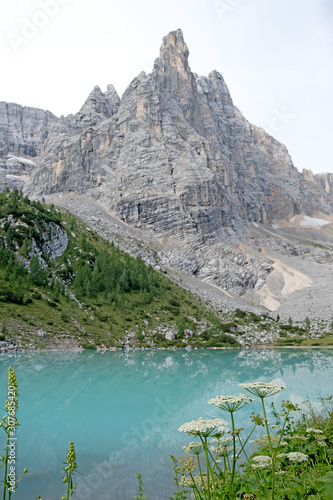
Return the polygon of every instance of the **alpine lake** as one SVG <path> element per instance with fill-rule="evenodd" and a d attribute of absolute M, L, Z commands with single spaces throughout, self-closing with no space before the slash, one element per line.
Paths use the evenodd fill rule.
<path fill-rule="evenodd" d="M 259 381 L 272 382 L 285 385 L 286 389 L 267 400 L 268 406 L 272 401 L 278 409 L 283 398 L 299 404 L 307 400 L 318 406 L 318 397 L 327 397 L 333 393 L 333 349 L 288 348 L 282 349 L 220 349 L 184 351 L 180 350 L 93 352 L 89 351 L 27 352 L 20 354 L 0 354 L 1 405 L 3 409 L 7 395 L 7 377 L 9 365 L 15 369 L 19 387 L 19 408 L 17 416 L 20 425 L 16 432 L 16 474 L 18 479 L 26 466 L 28 471 L 16 488 L 13 500 L 34 500 L 38 494 L 43 499 L 60 499 L 67 489 L 62 482 L 64 462 L 70 442 L 74 441 L 78 467 L 74 482 L 77 486 L 75 500 L 133 500 L 137 492 L 137 472 L 141 473 L 145 492 L 153 500 L 167 500 L 175 490 L 170 453 L 178 457 L 192 438 L 177 431 L 179 426 L 200 416 L 210 418 L 221 417 L 228 421 L 229 415 L 207 403 L 214 396 L 238 394 L 245 391 L 238 387 L 239 383 Z M 235 414 L 237 427 L 245 427 L 244 434 L 250 427 L 249 414 L 260 411 L 259 403 L 255 402 Z M 0 432 L 0 449 L 5 447 L 5 433 Z"/>

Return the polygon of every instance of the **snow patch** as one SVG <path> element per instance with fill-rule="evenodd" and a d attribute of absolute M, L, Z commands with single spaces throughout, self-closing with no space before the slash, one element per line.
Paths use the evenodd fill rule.
<path fill-rule="evenodd" d="M 311 226 L 316 227 L 326 225 L 330 223 L 330 221 L 326 221 L 322 219 L 309 217 L 310 216 L 303 216 L 303 220 L 300 223 L 300 225 L 305 226 Z"/>
<path fill-rule="evenodd" d="M 326 225 L 330 223 L 331 222 L 320 218 L 311 217 L 306 215 L 296 215 L 289 219 L 289 223 L 294 224 L 299 226 L 303 226 L 318 227 Z"/>
<path fill-rule="evenodd" d="M 26 158 L 20 157 L 18 157 L 14 155 L 9 153 L 7 156 L 7 161 L 10 162 L 18 161 L 22 163 L 28 164 L 33 166 L 36 164 L 31 160 Z"/>

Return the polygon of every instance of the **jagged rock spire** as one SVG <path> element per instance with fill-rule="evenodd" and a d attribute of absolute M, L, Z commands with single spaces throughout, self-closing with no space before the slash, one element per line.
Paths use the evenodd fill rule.
<path fill-rule="evenodd" d="M 110 107 L 106 100 L 104 95 L 99 86 L 95 86 L 84 103 L 79 112 L 81 116 L 81 121 L 91 121 L 92 116 L 96 116 L 96 123 L 103 119 L 111 117 L 111 112 Z"/>
<path fill-rule="evenodd" d="M 332 202 L 329 188 L 323 193 L 321 185 L 306 183 L 295 168 L 286 148 L 263 131 L 250 124 L 234 106 L 227 87 L 221 75 L 214 70 L 208 77 L 200 77 L 192 73 L 188 62 L 189 52 L 181 30 L 175 30 L 164 37 L 152 74 L 142 73 L 132 81 L 123 95 L 120 103 L 113 87 L 109 86 L 105 94 L 96 86 L 78 114 L 70 119 L 63 134 L 52 133 L 32 177 L 29 189 L 42 194 L 70 190 L 93 191 L 106 205 L 128 223 L 154 229 L 155 236 L 176 235 L 201 243 L 217 237 L 227 227 L 235 231 L 242 230 L 247 223 L 269 223 L 278 218 L 288 218 L 301 211 L 310 215 L 317 209 L 329 213 Z"/>
<path fill-rule="evenodd" d="M 184 40 L 183 34 L 181 29 L 171 32 L 163 38 L 162 44 L 160 50 L 160 59 L 168 59 L 171 57 L 179 59 L 185 64 L 187 62 L 189 54 L 189 50 Z"/>
<path fill-rule="evenodd" d="M 182 30 L 179 29 L 170 33 L 164 37 L 160 51 L 160 56 L 155 60 L 154 67 L 154 73 L 160 81 L 160 83 L 166 90 L 173 91 L 178 88 L 183 86 L 185 82 L 191 81 L 193 78 L 188 62 L 189 50 L 184 40 Z"/>
<path fill-rule="evenodd" d="M 104 95 L 105 99 L 109 106 L 110 107 L 111 115 L 115 114 L 119 108 L 120 100 L 119 96 L 115 88 L 112 84 L 107 84 L 107 89 Z"/>

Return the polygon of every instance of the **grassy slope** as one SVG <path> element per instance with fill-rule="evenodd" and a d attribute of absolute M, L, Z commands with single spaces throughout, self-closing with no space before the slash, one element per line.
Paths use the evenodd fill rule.
<path fill-rule="evenodd" d="M 21 270 L 9 273 L 9 262 L 0 265 L 0 325 L 1 333 L 11 339 L 18 340 L 24 345 L 32 344 L 41 347 L 59 347 L 71 345 L 92 346 L 98 345 L 123 347 L 125 336 L 131 336 L 130 345 L 143 346 L 184 346 L 183 337 L 188 328 L 193 334 L 187 342 L 194 346 L 218 347 L 229 345 L 236 346 L 238 338 L 251 326 L 256 331 L 281 331 L 280 345 L 322 344 L 330 346 L 333 342 L 332 336 L 317 340 L 306 340 L 308 330 L 282 326 L 266 316 L 261 317 L 237 310 L 233 313 L 223 311 L 213 312 L 198 298 L 175 284 L 164 275 L 144 265 L 140 259 L 133 259 L 104 240 L 71 215 L 52 206 L 47 207 L 38 202 L 31 202 L 18 193 L 0 193 L 0 248 L 4 252 L 9 249 L 12 257 L 21 264 Z M 33 237 L 40 247 L 40 233 L 47 230 L 45 222 L 65 229 L 69 242 L 65 253 L 53 261 L 43 254 L 47 267 L 44 285 L 31 280 L 32 273 L 22 267 L 29 268 L 32 256 L 29 247 Z M 114 260 L 120 271 L 139 275 L 145 289 L 129 285 L 125 291 L 116 286 L 110 291 L 103 289 L 108 280 L 101 284 L 101 276 L 110 269 L 102 270 L 98 279 L 94 278 L 79 288 L 76 278 L 78 272 L 82 272 L 83 266 L 93 277 L 98 255 L 104 254 Z M 162 333 L 171 329 L 177 336 L 175 341 L 167 341 Z M 47 339 L 40 338 L 37 334 L 41 330 L 47 332 Z M 16 300 L 20 295 L 22 300 Z"/>
<path fill-rule="evenodd" d="M 170 327 L 181 337 L 185 328 L 197 332 L 218 321 L 197 298 L 170 281 L 166 276 L 139 263 L 103 240 L 68 213 L 60 212 L 53 207 L 48 208 L 39 203 L 30 202 L 19 194 L 4 193 L 0 195 L 0 246 L 8 248 L 8 231 L 11 230 L 11 253 L 16 255 L 16 260 L 23 262 L 25 238 L 31 239 L 32 230 L 36 227 L 36 220 L 47 220 L 59 225 L 66 230 L 69 240 L 67 249 L 63 255 L 53 261 L 43 256 L 48 265 L 46 286 L 30 282 L 28 270 L 20 280 L 20 291 L 24 290 L 24 304 L 14 303 L 3 295 L 0 307 L 2 333 L 9 338 L 20 339 L 23 345 L 31 343 L 42 347 L 59 343 L 69 338 L 74 339 L 80 345 L 89 344 L 111 346 L 122 346 L 123 337 L 130 333 L 138 335 L 137 344 L 144 345 L 160 344 L 164 337 L 158 330 Z M 111 298 L 104 293 L 93 291 L 90 295 L 80 294 L 75 286 L 75 277 L 80 267 L 85 265 L 93 270 L 95 257 L 103 251 L 111 255 L 116 252 L 125 269 L 139 266 L 144 277 L 155 285 L 143 292 L 138 289 L 119 294 L 115 292 Z M 8 275 L 8 265 L 2 265 L 0 272 L 0 289 L 10 289 L 15 292 L 18 280 Z M 36 334 L 41 329 L 47 332 L 47 340 L 39 338 Z M 8 225 L 8 216 L 12 217 L 16 223 Z M 26 267 L 31 259 L 31 254 L 25 262 Z M 73 300 L 73 294 L 78 296 L 79 300 Z M 176 344 L 184 345 L 179 338 Z M 164 340 L 165 345 L 171 344 Z"/>

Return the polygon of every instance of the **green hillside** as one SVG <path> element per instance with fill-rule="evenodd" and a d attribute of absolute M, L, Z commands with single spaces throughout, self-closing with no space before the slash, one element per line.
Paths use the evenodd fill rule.
<path fill-rule="evenodd" d="M 105 241 L 74 217 L 51 206 L 32 201 L 17 192 L 0 193 L 0 324 L 2 339 L 6 336 L 25 346 L 31 344 L 42 347 L 76 345 L 90 347 L 102 345 L 106 347 L 130 345 L 134 346 L 175 345 L 184 346 L 182 339 L 189 336 L 191 343 L 218 345 L 237 345 L 235 338 L 218 328 L 221 321 L 205 307 L 201 301 L 172 282 L 163 274 L 146 265 L 140 258 L 133 258 L 121 251 L 111 243 Z M 175 340 L 165 340 L 165 331 L 176 334 Z M 52 249 L 52 245 L 61 248 Z"/>
<path fill-rule="evenodd" d="M 260 316 L 242 311 L 214 311 L 197 297 L 177 285 L 168 278 L 166 271 L 159 272 L 146 265 L 141 258 L 134 258 L 120 250 L 112 243 L 104 240 L 90 228 L 70 214 L 51 205 L 45 205 L 38 201 L 31 201 L 20 192 L 0 192 L 0 343 L 5 340 L 24 347 L 60 348 L 82 347 L 86 348 L 107 347 L 187 347 L 217 347 L 260 344 L 262 335 L 281 346 L 295 345 L 331 345 L 333 340 L 331 335 L 311 338 L 309 321 L 303 325 L 284 325 L 266 315 Z"/>

